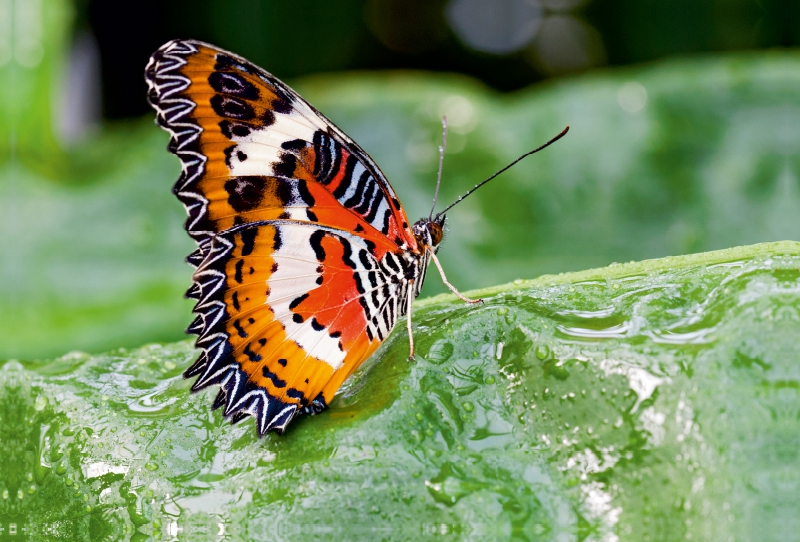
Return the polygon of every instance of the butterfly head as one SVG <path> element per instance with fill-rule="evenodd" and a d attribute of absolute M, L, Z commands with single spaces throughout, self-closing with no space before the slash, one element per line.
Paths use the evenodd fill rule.
<path fill-rule="evenodd" d="M 446 218 L 444 215 L 438 215 L 432 218 L 423 218 L 419 220 L 411 227 L 418 245 L 423 249 L 428 246 L 435 252 L 441 242 L 443 237 Z"/>

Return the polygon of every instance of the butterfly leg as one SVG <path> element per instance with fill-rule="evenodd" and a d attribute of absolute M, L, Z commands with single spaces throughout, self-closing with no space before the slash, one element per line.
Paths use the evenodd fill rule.
<path fill-rule="evenodd" d="M 411 308 L 413 296 L 411 293 L 413 290 L 413 280 L 410 283 L 409 295 L 407 297 L 407 307 L 406 311 L 407 317 L 407 328 L 409 339 L 410 351 L 408 359 L 410 361 L 414 361 L 414 351 L 415 353 L 413 334 L 412 329 Z"/>
<path fill-rule="evenodd" d="M 472 304 L 481 303 L 484 301 L 481 299 L 471 299 L 466 297 L 459 292 L 447 279 L 443 269 L 438 259 L 432 249 L 428 249 L 431 256 L 440 273 L 443 282 L 457 297 L 463 301 Z"/>

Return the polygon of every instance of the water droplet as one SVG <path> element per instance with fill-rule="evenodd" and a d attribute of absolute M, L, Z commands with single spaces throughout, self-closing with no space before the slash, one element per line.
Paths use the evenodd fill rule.
<path fill-rule="evenodd" d="M 497 315 L 501 315 L 500 316 L 504 315 L 508 313 L 508 308 L 506 307 L 501 307 L 497 309 Z"/>
<path fill-rule="evenodd" d="M 48 398 L 44 395 L 39 394 L 36 398 L 34 402 L 34 409 L 37 411 L 41 411 L 47 406 L 48 402 Z"/>
<path fill-rule="evenodd" d="M 423 414 L 420 412 L 418 412 L 415 414 L 415 418 L 420 421 L 423 420 Z"/>
<path fill-rule="evenodd" d="M 164 364 L 164 368 L 165 368 L 170 371 L 176 368 L 176 364 L 174 362 L 167 360 Z"/>
<path fill-rule="evenodd" d="M 147 462 L 145 465 L 145 469 L 147 469 L 149 471 L 154 471 L 158 470 L 159 466 L 156 463 L 152 462 Z"/>
<path fill-rule="evenodd" d="M 496 380 L 494 376 L 492 375 L 488 375 L 485 379 L 485 383 L 490 385 L 495 383 Z"/>
<path fill-rule="evenodd" d="M 474 410 L 474 406 L 473 403 L 469 402 L 465 402 L 462 404 L 462 408 L 467 412 L 471 412 Z"/>
<path fill-rule="evenodd" d="M 612 286 L 613 289 L 619 289 L 620 287 L 621 286 L 617 283 L 614 283 Z"/>
<path fill-rule="evenodd" d="M 540 360 L 546 360 L 550 353 L 549 347 L 546 345 L 542 344 L 542 345 L 537 346 L 535 353 L 536 357 Z"/>

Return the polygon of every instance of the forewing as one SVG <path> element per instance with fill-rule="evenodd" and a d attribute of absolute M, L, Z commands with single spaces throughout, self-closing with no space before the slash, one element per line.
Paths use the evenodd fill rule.
<path fill-rule="evenodd" d="M 325 407 L 343 382 L 384 340 L 405 308 L 407 285 L 402 279 L 402 253 L 386 253 L 382 266 L 362 238 L 348 232 L 301 221 L 275 220 L 241 225 L 214 237 L 204 260 L 195 273 L 194 279 L 198 285 L 197 319 L 190 329 L 199 334 L 198 344 L 205 353 L 187 372 L 187 376 L 198 376 L 194 391 L 219 383 L 222 389 L 215 406 L 225 405 L 224 414 L 237 420 L 247 415 L 254 415 L 260 434 L 270 430 L 282 431 L 296 413 L 318 411 Z"/>
<path fill-rule="evenodd" d="M 151 58 L 146 70 L 150 102 L 156 110 L 158 123 L 172 134 L 168 149 L 182 160 L 182 173 L 173 190 L 190 213 L 185 228 L 199 244 L 199 250 L 188 259 L 196 265 L 206 256 L 213 235 L 244 223 L 280 219 L 304 221 L 353 232 L 375 244 L 379 253 L 400 248 L 416 250 L 416 243 L 406 215 L 391 186 L 369 156 L 355 143 L 295 92 L 270 74 L 238 56 L 201 42 L 176 40 L 165 44 Z"/>

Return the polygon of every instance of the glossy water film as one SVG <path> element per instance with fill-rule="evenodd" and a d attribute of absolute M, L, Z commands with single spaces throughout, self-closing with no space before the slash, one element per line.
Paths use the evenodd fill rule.
<path fill-rule="evenodd" d="M 369 366 L 353 378 L 326 413 L 296 422 L 284 437 L 257 438 L 251 419 L 232 427 L 208 408 L 213 392 L 193 396 L 180 374 L 196 354 L 188 343 L 148 346 L 96 356 L 73 353 L 48 363 L 6 362 L 0 369 L 0 446 L 4 464 L 0 472 L 0 536 L 31 540 L 272 540 L 276 539 L 645 541 L 670 540 L 793 540 L 797 538 L 799 400 L 800 244 L 776 243 L 693 256 L 613 266 L 599 270 L 516 283 L 481 293 L 487 302 L 476 309 L 443 297 L 419 304 L 415 310 L 418 359 L 407 362 L 407 339 L 400 329 Z"/>

